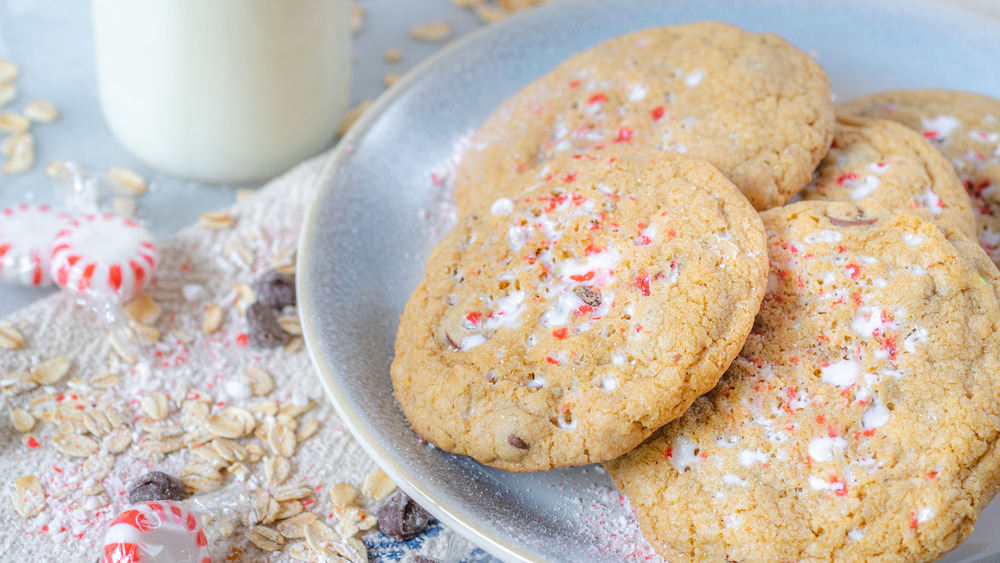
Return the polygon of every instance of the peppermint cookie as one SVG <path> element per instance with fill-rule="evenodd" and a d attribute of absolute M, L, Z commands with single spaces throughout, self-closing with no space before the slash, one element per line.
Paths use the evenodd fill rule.
<path fill-rule="evenodd" d="M 614 144 L 643 145 L 690 154 L 710 161 L 735 183 L 758 210 L 782 205 L 810 181 L 812 171 L 830 146 L 834 124 L 830 85 L 824 70 L 816 62 L 777 35 L 751 33 L 723 23 L 703 22 L 639 31 L 607 41 L 571 57 L 547 75 L 541 77 L 507 100 L 479 129 L 458 168 L 455 190 L 460 213 L 505 194 L 510 179 L 560 154 L 572 154 Z"/>
<path fill-rule="evenodd" d="M 995 263 L 1000 263 L 1000 166 L 1000 100 L 967 92 L 926 89 L 889 91 L 858 98 L 841 105 L 841 110 L 865 116 L 896 121 L 918 131 L 946 156 L 954 166 L 972 201 L 978 228 L 977 239 Z"/>
<path fill-rule="evenodd" d="M 608 460 L 630 450 L 657 428 L 680 415 L 696 397 L 712 388 L 739 350 L 750 329 L 766 285 L 767 260 L 762 222 L 748 201 L 717 169 L 698 159 L 648 148 L 622 147 L 591 152 L 581 159 L 568 155 L 553 159 L 540 169 L 520 176 L 516 195 L 474 210 L 435 248 L 427 262 L 426 276 L 408 301 L 399 326 L 391 372 L 396 398 L 416 432 L 441 448 L 508 471 L 536 471 Z"/>
<path fill-rule="evenodd" d="M 961 228 L 966 235 L 975 238 L 976 232 L 972 204 L 950 162 L 921 135 L 902 125 L 891 121 L 867 119 L 849 115 L 838 115 L 833 145 L 817 169 L 813 182 L 801 192 L 802 199 L 851 202 L 873 201 L 892 211 L 905 211 L 927 220 L 944 219 Z"/>
<path fill-rule="evenodd" d="M 889 214 L 870 203 L 802 202 L 763 213 L 772 267 L 768 289 L 752 332 L 740 354 L 714 390 L 695 401 L 690 410 L 633 451 L 606 464 L 616 484 L 629 496 L 646 538 L 670 561 L 933 561 L 963 540 L 1000 485 L 1000 352 L 998 288 L 1000 274 L 982 250 L 951 225 L 943 229 L 909 214 Z"/>

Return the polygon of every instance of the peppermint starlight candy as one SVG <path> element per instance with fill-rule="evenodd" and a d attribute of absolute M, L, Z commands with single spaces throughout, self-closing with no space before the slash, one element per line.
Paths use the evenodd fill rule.
<path fill-rule="evenodd" d="M 168 501 L 138 503 L 128 508 L 113 521 L 105 537 L 101 563 L 211 563 L 205 534 L 197 518 L 180 503 Z"/>
<path fill-rule="evenodd" d="M 127 302 L 140 293 L 151 278 L 159 257 L 150 232 L 131 220 L 107 214 L 103 215 L 88 215 L 73 221 L 56 235 L 52 250 L 51 270 L 53 277 L 58 285 L 78 295 L 90 297 L 107 297 L 116 296 L 123 302 Z"/>
<path fill-rule="evenodd" d="M 56 210 L 46 205 L 22 204 L 18 206 L 5 209 L 0 213 L 0 280 L 27 286 L 42 287 L 51 285 L 53 280 L 50 274 L 50 259 L 53 241 L 57 233 L 69 225 L 71 218 L 67 213 Z"/>

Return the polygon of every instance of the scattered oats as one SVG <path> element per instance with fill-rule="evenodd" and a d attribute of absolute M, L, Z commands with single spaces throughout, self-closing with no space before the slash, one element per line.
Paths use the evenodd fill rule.
<path fill-rule="evenodd" d="M 390 48 L 385 52 L 384 57 L 385 61 L 390 62 L 400 62 L 403 58 L 403 54 L 401 50 L 397 48 Z"/>
<path fill-rule="evenodd" d="M 278 412 L 278 405 L 272 401 L 259 401 L 246 406 L 247 410 L 248 410 L 256 415 L 259 414 L 263 416 L 275 416 Z"/>
<path fill-rule="evenodd" d="M 152 324 L 158 319 L 162 310 L 161 307 L 154 302 L 150 294 L 144 293 L 128 302 L 125 307 L 126 316 L 131 320 L 137 323 L 146 324 Z"/>
<path fill-rule="evenodd" d="M 108 389 L 119 384 L 119 380 L 117 375 L 109 371 L 105 371 L 94 375 L 89 381 L 89 384 L 98 389 Z"/>
<path fill-rule="evenodd" d="M 282 414 L 286 414 L 293 417 L 297 417 L 307 412 L 316 406 L 315 401 L 310 400 L 304 405 L 296 405 L 294 401 L 288 401 L 281 404 L 278 411 Z"/>
<path fill-rule="evenodd" d="M 362 486 L 362 492 L 376 501 L 380 501 L 395 491 L 398 487 L 382 470 L 377 469 L 367 475 Z"/>
<path fill-rule="evenodd" d="M 315 419 L 311 419 L 301 427 L 296 435 L 297 442 L 304 442 L 315 434 L 319 428 L 319 422 Z"/>
<path fill-rule="evenodd" d="M 54 122 L 59 116 L 59 111 L 52 103 L 42 100 L 33 100 L 26 105 L 23 110 L 24 116 L 29 120 L 38 123 L 48 124 Z"/>
<path fill-rule="evenodd" d="M 104 437 L 101 444 L 103 449 L 108 452 L 114 454 L 122 453 L 131 446 L 132 440 L 132 433 L 130 429 L 124 425 L 113 430 Z"/>
<path fill-rule="evenodd" d="M 191 448 L 190 450 L 195 456 L 217 468 L 221 468 L 227 465 L 229 462 L 222 458 L 214 448 L 206 444 L 204 444 L 199 446 Z"/>
<path fill-rule="evenodd" d="M 278 318 L 278 322 L 282 329 L 295 336 L 301 336 L 302 334 L 301 321 L 297 315 L 283 315 Z"/>
<path fill-rule="evenodd" d="M 278 414 L 275 418 L 275 424 L 281 426 L 290 430 L 295 431 L 298 425 L 297 420 L 293 417 L 287 414 L 281 413 L 283 414 Z"/>
<path fill-rule="evenodd" d="M 332 487 L 329 494 L 334 506 L 343 507 L 352 504 L 357 496 L 357 490 L 352 486 L 344 482 L 342 482 Z"/>
<path fill-rule="evenodd" d="M 250 508 L 243 516 L 243 524 L 249 527 L 262 522 L 267 523 L 273 522 L 280 508 L 278 502 L 268 494 L 264 489 L 255 489 L 249 492 L 247 500 Z"/>
<path fill-rule="evenodd" d="M 7 105 L 15 99 L 17 95 L 17 89 L 15 85 L 11 83 L 0 83 L 0 107 Z"/>
<path fill-rule="evenodd" d="M 261 460 L 264 456 L 265 452 L 261 446 L 257 444 L 249 444 L 246 448 L 246 453 L 248 461 L 252 463 L 255 463 Z"/>
<path fill-rule="evenodd" d="M 13 426 L 18 432 L 29 432 L 35 427 L 35 418 L 26 411 L 18 408 L 15 408 L 10 411 L 10 419 Z"/>
<path fill-rule="evenodd" d="M 305 530 L 309 524 L 317 520 L 317 514 L 310 512 L 302 512 L 277 524 L 278 531 L 285 537 L 289 539 L 305 538 Z"/>
<path fill-rule="evenodd" d="M 157 392 L 143 397 L 140 401 L 140 408 L 151 419 L 155 421 L 164 420 L 169 414 L 169 405 L 168 400 L 165 394 L 161 392 Z"/>
<path fill-rule="evenodd" d="M 64 357 L 60 356 L 49 360 L 35 366 L 30 372 L 33 380 L 40 385 L 51 385 L 57 382 L 67 374 L 70 368 L 70 362 Z"/>
<path fill-rule="evenodd" d="M 9 133 L 18 133 L 26 131 L 30 128 L 31 123 L 27 118 L 20 114 L 12 112 L 4 112 L 0 114 L 0 132 Z"/>
<path fill-rule="evenodd" d="M 247 369 L 240 377 L 250 388 L 254 396 L 263 396 L 272 392 L 274 388 L 273 378 L 268 372 L 260 368 L 254 366 Z M 275 413 L 267 413 L 272 415 Z"/>
<path fill-rule="evenodd" d="M 94 454 L 98 449 L 98 444 L 90 438 L 79 434 L 60 433 L 53 437 L 52 442 L 54 448 L 62 454 L 73 457 L 88 457 Z"/>
<path fill-rule="evenodd" d="M 363 100 L 357 105 L 350 109 L 344 116 L 340 124 L 339 124 L 337 133 L 341 138 L 347 133 L 350 128 L 372 104 L 372 100 Z"/>
<path fill-rule="evenodd" d="M 311 495 L 313 491 L 308 485 L 300 484 L 282 487 L 276 490 L 273 494 L 274 499 L 279 502 L 290 500 L 297 500 L 305 498 Z"/>
<path fill-rule="evenodd" d="M 255 190 L 249 189 L 237 189 L 236 192 L 236 202 L 244 202 L 246 201 L 255 194 Z"/>
<path fill-rule="evenodd" d="M 19 132 L 6 137 L 0 142 L 0 152 L 4 157 L 11 158 L 18 149 L 18 145 L 21 143 L 28 142 L 26 138 L 32 135 L 28 132 Z"/>
<path fill-rule="evenodd" d="M 111 208 L 111 212 L 115 215 L 125 218 L 130 218 L 134 217 L 138 209 L 136 202 L 130 197 L 117 196 L 112 199 Z"/>
<path fill-rule="evenodd" d="M 298 515 L 303 512 L 303 504 L 298 500 L 290 500 L 279 503 L 279 510 L 275 516 L 275 520 L 284 520 Z"/>
<path fill-rule="evenodd" d="M 166 454 L 174 452 L 184 448 L 185 444 L 182 436 L 169 436 L 162 439 L 145 438 L 139 444 L 141 449 L 148 452 L 156 454 Z"/>
<path fill-rule="evenodd" d="M 476 6 L 481 5 L 486 0 L 451 0 L 453 5 L 459 8 L 472 8 Z"/>
<path fill-rule="evenodd" d="M 181 476 L 195 476 L 210 480 L 222 481 L 222 475 L 216 467 L 210 464 L 196 462 L 188 465 L 181 470 Z"/>
<path fill-rule="evenodd" d="M 506 18 L 509 14 L 505 9 L 483 3 L 475 6 L 474 10 L 476 15 L 480 20 L 482 22 L 487 24 L 496 22 Z"/>
<path fill-rule="evenodd" d="M 104 414 L 96 410 L 89 412 L 85 412 L 84 425 L 89 433 L 96 437 L 101 437 L 108 433 L 111 430 L 109 422 Z"/>
<path fill-rule="evenodd" d="M 135 333 L 138 343 L 144 346 L 152 345 L 159 341 L 161 334 L 159 330 L 152 326 L 141 324 L 136 324 L 134 327 Z"/>
<path fill-rule="evenodd" d="M 27 133 L 20 135 L 18 141 L 12 144 L 10 160 L 3 165 L 2 170 L 5 174 L 16 174 L 24 172 L 30 169 L 34 164 L 35 155 L 34 152 L 34 137 Z"/>
<path fill-rule="evenodd" d="M 250 527 L 245 533 L 246 538 L 263 550 L 273 552 L 280 551 L 285 542 L 284 537 L 272 528 L 260 525 L 256 525 Z"/>
<path fill-rule="evenodd" d="M 182 476 L 181 480 L 185 487 L 189 488 L 198 493 L 214 491 L 222 487 L 221 481 L 208 479 L 195 475 L 189 475 L 187 476 Z"/>
<path fill-rule="evenodd" d="M 318 554 L 310 548 L 307 542 L 302 541 L 292 545 L 283 552 L 296 561 L 301 561 L 309 563 L 319 563 L 320 561 Z"/>
<path fill-rule="evenodd" d="M 218 305 L 210 304 L 206 308 L 202 329 L 203 334 L 214 334 L 220 328 L 224 318 L 224 312 Z"/>
<path fill-rule="evenodd" d="M 205 228 L 215 230 L 220 230 L 232 228 L 236 224 L 236 219 L 230 214 L 226 212 L 205 212 L 200 215 L 198 221 L 199 225 Z"/>
<path fill-rule="evenodd" d="M 293 430 L 283 426 L 275 425 L 267 434 L 267 438 L 266 442 L 274 453 L 289 457 L 293 456 L 297 445 L 296 438 Z"/>
<path fill-rule="evenodd" d="M 227 470 L 230 474 L 238 480 L 242 482 L 246 481 L 250 473 L 248 468 L 241 462 L 235 462 L 228 467 Z"/>
<path fill-rule="evenodd" d="M 11 82 L 17 79 L 19 75 L 19 69 L 14 63 L 0 58 L 0 82 Z"/>
<path fill-rule="evenodd" d="M 114 466 L 114 460 L 113 456 L 103 453 L 98 453 L 90 457 L 82 464 L 82 473 L 88 478 L 97 481 L 102 480 L 109 475 Z"/>
<path fill-rule="evenodd" d="M 293 263 L 283 265 L 279 265 L 274 267 L 275 271 L 284 274 L 292 276 L 296 276 L 296 265 L 293 261 Z"/>
<path fill-rule="evenodd" d="M 241 314 L 245 314 L 248 308 L 258 300 L 255 292 L 252 287 L 243 283 L 233 285 L 231 292 L 235 292 L 238 297 L 235 305 Z"/>
<path fill-rule="evenodd" d="M 53 179 L 63 179 L 67 180 L 72 178 L 72 175 L 68 169 L 68 162 L 62 159 L 54 159 L 48 163 L 45 169 L 45 172 L 47 176 Z"/>
<path fill-rule="evenodd" d="M 211 445 L 215 452 L 228 463 L 232 463 L 236 461 L 242 461 L 248 459 L 248 449 L 237 443 L 224 438 L 218 438 L 211 441 Z"/>
<path fill-rule="evenodd" d="M 237 517 L 235 514 L 224 517 L 221 519 L 216 521 L 216 529 L 221 536 L 229 538 L 234 532 L 237 521 Z"/>
<path fill-rule="evenodd" d="M 14 483 L 15 488 L 10 495 L 11 502 L 16 512 L 24 518 L 32 518 L 38 515 L 45 508 L 46 504 L 45 496 L 40 482 L 36 476 L 28 475 L 16 479 Z"/>
<path fill-rule="evenodd" d="M 545 2 L 547 0 L 498 0 L 501 5 L 510 12 L 517 12 L 535 7 Z"/>
<path fill-rule="evenodd" d="M 275 455 L 265 459 L 264 464 L 265 477 L 270 484 L 274 486 L 280 486 L 285 482 L 291 473 L 291 465 L 289 459 L 280 455 Z"/>
<path fill-rule="evenodd" d="M 402 79 L 402 74 L 397 72 L 388 72 L 383 74 L 382 78 L 383 84 L 387 87 L 389 87 L 396 83 L 401 77 Z"/>
<path fill-rule="evenodd" d="M 38 386 L 32 379 L 30 374 L 26 372 L 15 372 L 7 375 L 2 379 L 0 379 L 0 386 L 5 394 L 14 395 L 33 389 Z"/>
<path fill-rule="evenodd" d="M 340 507 L 334 507 L 333 512 L 338 520 L 335 528 L 338 534 L 342 537 L 347 538 L 356 534 L 360 531 L 370 529 L 377 523 L 377 519 L 373 516 L 368 515 L 365 511 L 354 505 L 348 505 Z"/>
<path fill-rule="evenodd" d="M 88 485 L 83 487 L 80 491 L 85 495 L 90 496 L 94 496 L 104 494 L 105 490 L 102 484 L 98 482 L 93 482 Z"/>
<path fill-rule="evenodd" d="M 221 413 L 209 415 L 206 421 L 207 428 L 213 434 L 222 438 L 236 439 L 246 435 L 246 426 L 242 420 Z"/>
<path fill-rule="evenodd" d="M 125 189 L 129 195 L 136 196 L 140 195 L 146 192 L 148 186 L 146 180 L 138 173 L 128 168 L 122 167 L 111 167 L 104 172 L 104 174 L 115 181 Z"/>
<path fill-rule="evenodd" d="M 363 543 L 359 539 L 352 537 L 348 537 L 341 543 L 336 546 L 335 552 L 348 560 L 352 563 L 368 563 L 367 549 Z"/>
<path fill-rule="evenodd" d="M 437 21 L 411 27 L 409 31 L 410 37 L 416 40 L 430 42 L 439 42 L 444 40 L 450 36 L 452 32 L 451 26 L 447 22 Z"/>
<path fill-rule="evenodd" d="M 119 359 L 127 364 L 134 365 L 138 363 L 138 361 L 132 353 L 131 350 L 131 344 L 127 342 L 123 342 L 117 331 L 110 331 L 108 334 L 110 346 Z"/>
<path fill-rule="evenodd" d="M 351 7 L 351 30 L 352 34 L 358 34 L 363 27 L 366 14 L 364 8 L 355 2 L 352 2 Z"/>
<path fill-rule="evenodd" d="M 293 336 L 293 338 L 285 345 L 284 349 L 284 353 L 288 355 L 294 354 L 300 351 L 303 347 L 304 342 L 301 336 Z"/>
<path fill-rule="evenodd" d="M 220 414 L 242 422 L 244 427 L 244 435 L 249 434 L 253 431 L 257 424 L 256 419 L 252 413 L 245 409 L 238 407 L 230 406 L 223 410 Z"/>
<path fill-rule="evenodd" d="M 327 551 L 327 544 L 339 541 L 340 539 L 333 530 L 323 522 L 317 519 L 307 523 L 304 527 L 304 537 L 311 548 L 318 553 L 322 554 Z"/>

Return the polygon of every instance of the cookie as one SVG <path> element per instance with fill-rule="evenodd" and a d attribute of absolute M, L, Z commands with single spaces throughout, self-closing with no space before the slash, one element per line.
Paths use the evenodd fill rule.
<path fill-rule="evenodd" d="M 829 147 L 835 125 L 829 80 L 820 65 L 777 35 L 751 33 L 724 23 L 703 22 L 637 31 L 608 41 L 575 55 L 507 100 L 479 129 L 459 165 L 454 188 L 460 215 L 475 205 L 502 197 L 510 179 L 559 154 L 578 153 L 606 145 L 647 145 L 708 159 L 736 184 L 758 210 L 782 205 L 810 181 L 812 172 Z"/>
<path fill-rule="evenodd" d="M 832 147 L 817 169 L 813 181 L 800 193 L 802 200 L 842 201 L 846 202 L 873 201 L 892 211 L 908 212 L 926 220 L 944 219 L 959 227 L 970 237 L 976 237 L 975 219 L 970 199 L 950 162 L 920 134 L 900 124 L 885 120 L 867 119 L 842 113 L 838 118 Z"/>
<path fill-rule="evenodd" d="M 893 120 L 918 131 L 951 161 L 972 200 L 978 229 L 977 239 L 995 263 L 1000 264 L 1000 155 L 1000 100 L 968 92 L 925 89 L 888 91 L 858 98 L 840 105 L 841 110 L 864 116 Z"/>
<path fill-rule="evenodd" d="M 772 268 L 766 296 L 747 343 L 716 388 L 695 402 L 689 411 L 628 454 L 605 464 L 615 482 L 631 500 L 646 538 L 670 561 L 933 561 L 964 539 L 1000 484 L 1000 338 L 997 333 L 999 272 L 981 249 L 950 224 L 941 229 L 910 214 L 889 214 L 872 203 L 802 202 L 763 213 Z"/>
<path fill-rule="evenodd" d="M 709 391 L 738 352 L 751 327 L 766 285 L 767 260 L 762 223 L 751 205 L 719 171 L 701 159 L 640 147 L 613 147 L 576 158 L 570 155 L 554 158 L 537 171 L 519 176 L 518 196 L 499 199 L 468 214 L 429 255 L 425 276 L 407 302 L 398 330 L 391 376 L 396 398 L 416 432 L 439 447 L 508 471 L 536 471 L 608 460 L 632 448 L 660 426 L 681 414 L 699 394 Z"/>

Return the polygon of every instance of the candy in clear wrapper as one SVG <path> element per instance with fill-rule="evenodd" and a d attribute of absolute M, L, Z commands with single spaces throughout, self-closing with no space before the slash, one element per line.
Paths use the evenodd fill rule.
<path fill-rule="evenodd" d="M 102 563 L 211 563 L 206 535 L 197 517 L 181 503 L 169 501 L 140 502 L 129 507 L 112 522 L 105 537 Z"/>
<path fill-rule="evenodd" d="M 66 227 L 71 221 L 70 215 L 45 205 L 23 204 L 3 210 L 0 214 L 0 280 L 27 286 L 42 287 L 51 285 L 53 279 L 50 274 L 50 260 L 53 241 L 57 233 Z"/>
<path fill-rule="evenodd" d="M 152 234 L 134 221 L 108 214 L 102 215 L 87 215 L 73 221 L 57 234 L 53 245 L 51 265 L 51 272 L 57 284 L 70 292 L 85 298 L 109 299 L 116 298 L 123 304 L 139 294 L 150 280 L 159 258 Z"/>

